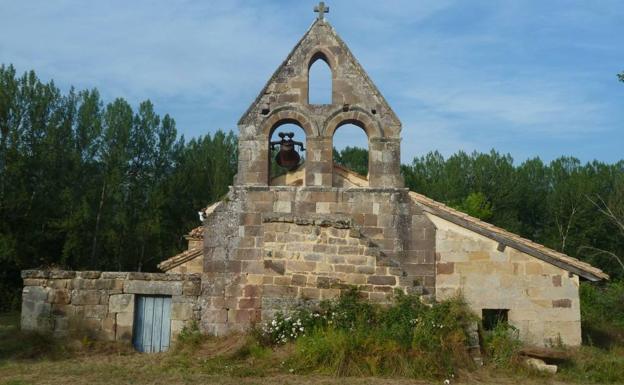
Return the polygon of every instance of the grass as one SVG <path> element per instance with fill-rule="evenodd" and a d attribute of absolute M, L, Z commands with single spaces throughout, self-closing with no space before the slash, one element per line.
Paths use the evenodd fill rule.
<path fill-rule="evenodd" d="M 569 384 L 622 383 L 624 378 L 624 347 L 613 347 L 609 350 L 596 347 L 583 347 L 573 351 L 569 360 L 560 366 L 561 372 L 554 376 L 539 374 L 524 367 L 518 357 L 519 343 L 512 330 L 501 326 L 485 337 L 486 366 L 478 368 L 466 359 L 463 325 L 472 319 L 459 300 L 426 307 L 408 296 L 399 296 L 393 307 L 381 308 L 359 301 L 355 292 L 335 302 L 325 304 L 317 313 L 300 311 L 278 317 L 281 321 L 248 334 L 236 334 L 220 338 L 201 335 L 195 326 L 186 329 L 168 353 L 139 354 L 126 344 L 99 342 L 81 339 L 58 340 L 44 334 L 21 332 L 18 327 L 19 317 L 16 313 L 0 315 L 0 385 L 55 384 L 220 384 L 228 385 L 267 384 L 299 384 L 356 385 L 443 384 L 447 378 L 453 384 Z M 294 325 L 303 329 L 297 338 L 285 337 L 284 330 L 292 330 Z"/>

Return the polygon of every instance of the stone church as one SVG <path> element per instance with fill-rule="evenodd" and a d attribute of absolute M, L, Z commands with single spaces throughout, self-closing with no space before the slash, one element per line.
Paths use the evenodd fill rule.
<path fill-rule="evenodd" d="M 268 320 L 278 311 L 337 297 L 344 288 L 357 287 L 369 301 L 387 303 L 395 290 L 418 294 L 429 300 L 447 298 L 461 293 L 478 316 L 504 318 L 519 330 L 522 340 L 540 346 L 561 342 L 568 345 L 581 344 L 579 280 L 606 280 L 609 276 L 593 266 L 479 220 L 405 188 L 400 174 L 401 122 L 341 38 L 323 16 L 327 9 L 322 2 L 316 9 L 320 15 L 282 63 L 238 122 L 239 132 L 238 174 L 226 197 L 201 212 L 203 223 L 187 235 L 189 249 L 160 263 L 161 273 L 74 272 L 62 271 L 24 271 L 22 326 L 28 329 L 48 328 L 62 335 L 73 318 L 80 317 L 105 339 L 132 340 L 141 351 L 166 350 L 170 337 L 194 320 L 203 332 L 220 335 Z M 345 123 L 359 126 L 368 138 L 368 176 L 359 175 L 332 162 L 333 134 Z M 331 103 L 321 105 L 308 103 L 309 69 L 316 60 L 322 60 L 331 68 L 332 86 Z M 271 179 L 272 146 L 280 149 L 278 154 L 292 155 L 304 145 L 306 161 L 292 165 L 286 174 Z M 271 143 L 271 139 L 285 123 L 301 126 L 306 138 L 281 135 L 282 141 Z M 144 323 L 155 312 L 159 313 L 159 323 Z M 160 337 L 145 343 L 147 334 Z"/>

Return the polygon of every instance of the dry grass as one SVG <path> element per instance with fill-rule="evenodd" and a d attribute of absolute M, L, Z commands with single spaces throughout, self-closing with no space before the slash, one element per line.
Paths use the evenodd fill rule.
<path fill-rule="evenodd" d="M 198 384 L 247 385 L 255 384 L 348 385 L 361 385 L 442 384 L 442 380 L 436 381 L 421 381 L 410 379 L 371 377 L 339 377 L 289 374 L 289 368 L 283 364 L 293 352 L 293 345 L 288 345 L 276 350 L 264 350 L 256 345 L 250 345 L 246 336 L 236 335 L 226 338 L 204 338 L 198 343 L 178 346 L 168 353 L 150 354 L 135 353 L 128 345 L 95 342 L 85 343 L 69 343 L 30 333 L 21 333 L 16 326 L 17 316 L 0 316 L 0 350 L 4 345 L 4 352 L 8 354 L 10 345 L 17 354 L 0 356 L 0 385 L 53 384 L 90 384 L 152 384 L 157 385 Z M 565 384 L 553 378 L 530 378 L 498 373 L 484 369 L 474 372 L 459 373 L 460 380 L 452 379 L 453 384 L 520 384 L 534 385 L 543 384 L 560 385 Z M 31 350 L 28 345 L 38 340 L 37 349 Z"/>

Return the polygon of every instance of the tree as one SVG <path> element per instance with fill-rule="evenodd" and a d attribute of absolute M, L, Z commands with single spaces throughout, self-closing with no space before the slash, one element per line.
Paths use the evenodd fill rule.
<path fill-rule="evenodd" d="M 601 215 L 605 217 L 616 230 L 619 234 L 621 241 L 624 241 L 624 176 L 619 175 L 613 186 L 613 192 L 606 200 L 601 196 L 597 194 L 594 196 L 587 196 L 587 198 Z M 596 247 L 590 246 L 581 246 L 580 251 L 588 251 L 592 257 L 605 257 L 610 258 L 612 262 L 615 261 L 622 269 L 620 273 L 624 276 L 624 261 L 621 254 L 617 252 L 611 251 Z"/>
<path fill-rule="evenodd" d="M 345 167 L 363 176 L 367 176 L 368 172 L 368 150 L 363 148 L 346 146 L 347 147 L 340 151 L 333 149 L 333 158 L 335 163 Z"/>

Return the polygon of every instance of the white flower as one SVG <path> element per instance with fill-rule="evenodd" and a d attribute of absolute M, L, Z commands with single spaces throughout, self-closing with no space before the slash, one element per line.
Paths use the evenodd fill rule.
<path fill-rule="evenodd" d="M 444 382 L 445 385 L 449 385 L 450 384 L 450 380 L 449 379 L 445 379 Z"/>

